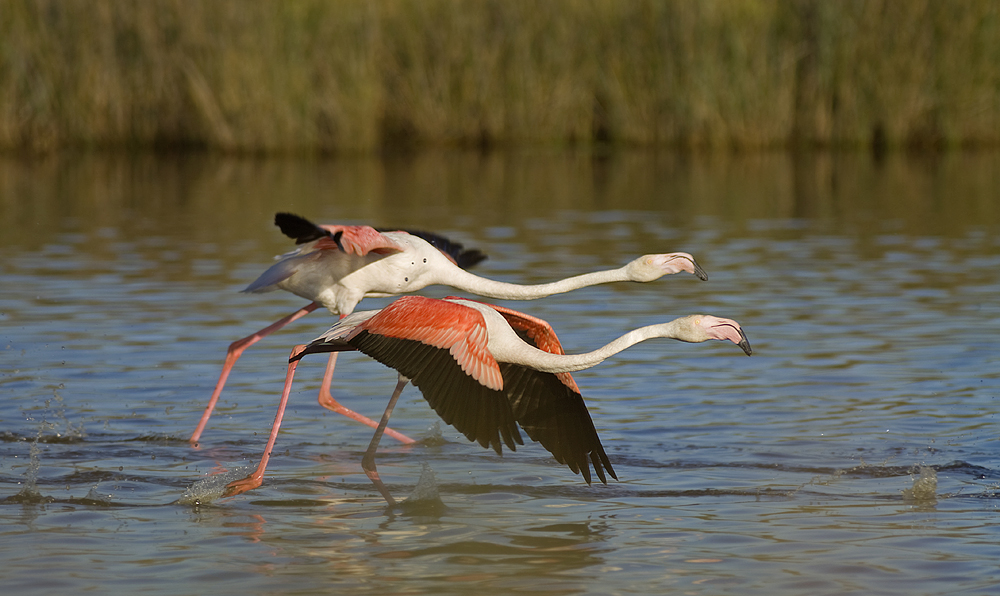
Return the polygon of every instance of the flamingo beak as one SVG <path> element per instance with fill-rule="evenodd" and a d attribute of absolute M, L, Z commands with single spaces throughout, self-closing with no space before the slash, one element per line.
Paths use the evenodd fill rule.
<path fill-rule="evenodd" d="M 662 264 L 666 273 L 675 273 L 681 271 L 685 271 L 694 275 L 703 281 L 708 281 L 708 275 L 690 254 L 686 253 L 672 253 L 664 255 L 657 255 L 657 257 L 667 259 Z"/>
<path fill-rule="evenodd" d="M 691 261 L 693 268 L 692 273 L 702 281 L 708 281 L 708 275 L 700 265 L 692 258 Z"/>
<path fill-rule="evenodd" d="M 745 353 L 748 357 L 752 355 L 752 349 L 742 329 L 738 329 L 739 334 L 741 339 L 737 344 Z"/>
<path fill-rule="evenodd" d="M 706 330 L 709 338 L 719 340 L 730 341 L 742 349 L 747 356 L 752 355 L 752 349 L 747 338 L 740 325 L 735 321 L 728 319 L 723 319 L 716 317 L 711 317 L 706 315 L 699 319 L 695 324 L 707 325 Z"/>

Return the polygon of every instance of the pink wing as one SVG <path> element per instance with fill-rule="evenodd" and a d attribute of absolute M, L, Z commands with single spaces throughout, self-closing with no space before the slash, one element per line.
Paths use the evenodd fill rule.
<path fill-rule="evenodd" d="M 451 302 L 407 295 L 366 320 L 350 324 L 357 325 L 347 336 L 336 335 L 333 340 L 343 342 L 396 370 L 418 387 L 430 405 L 443 419 L 470 439 L 501 454 L 501 439 L 512 450 L 522 442 L 518 425 L 534 440 L 542 444 L 556 459 L 591 483 L 591 464 L 602 482 L 606 482 L 606 473 L 616 477 L 578 388 L 570 375 L 543 373 L 523 365 L 497 362 L 488 350 L 485 320 L 478 310 Z M 504 308 L 490 305 L 517 330 L 541 348 L 552 353 L 562 353 L 561 345 L 551 328 L 545 321 Z"/>
<path fill-rule="evenodd" d="M 515 330 L 523 331 L 538 349 L 551 353 L 561 355 L 565 353 L 557 336 L 550 324 L 544 320 L 507 308 L 491 304 L 486 304 L 503 316 L 510 326 Z M 579 393 L 581 391 L 569 373 L 556 373 L 557 378 L 569 388 Z"/>
<path fill-rule="evenodd" d="M 315 248 L 319 250 L 342 250 L 347 254 L 365 255 L 369 253 L 384 254 L 404 251 L 403 247 L 388 237 L 369 226 L 325 225 L 319 227 L 329 232 L 334 237 L 318 239 Z"/>
<path fill-rule="evenodd" d="M 304 266 L 315 267 L 317 261 L 335 253 L 348 255 L 352 254 L 363 256 L 370 253 L 379 254 L 389 254 L 395 252 L 402 252 L 404 248 L 388 237 L 368 226 L 350 226 L 328 225 L 318 226 L 301 218 L 280 213 L 276 219 L 285 225 L 282 230 L 287 236 L 297 239 L 297 244 L 314 243 L 311 247 L 303 248 L 282 256 L 243 291 L 253 293 L 267 292 L 277 289 L 279 284 L 293 275 Z"/>
<path fill-rule="evenodd" d="M 488 340 L 486 325 L 481 313 L 472 308 L 445 301 L 418 296 L 406 296 L 397 300 L 361 324 L 348 339 L 354 338 L 362 329 L 383 336 L 417 341 L 449 352 L 465 373 L 484 386 L 495 391 L 503 390 L 503 381 L 499 366 L 487 348 Z"/>

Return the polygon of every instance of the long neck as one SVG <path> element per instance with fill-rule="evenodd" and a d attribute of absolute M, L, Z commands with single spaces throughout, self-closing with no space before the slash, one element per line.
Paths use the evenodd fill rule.
<path fill-rule="evenodd" d="M 571 372 L 590 368 L 602 362 L 606 359 L 640 342 L 657 337 L 678 338 L 678 329 L 675 321 L 667 323 L 647 326 L 630 331 L 617 339 L 596 350 L 584 354 L 570 355 L 553 354 L 525 345 L 503 361 L 524 365 L 545 372 Z"/>
<path fill-rule="evenodd" d="M 439 283 L 481 296 L 496 299 L 527 300 L 540 298 L 598 284 L 630 280 L 623 268 L 595 272 L 579 275 L 554 282 L 541 284 L 523 285 L 500 282 L 477 276 L 460 269 L 450 270 L 447 279 L 438 280 Z"/>

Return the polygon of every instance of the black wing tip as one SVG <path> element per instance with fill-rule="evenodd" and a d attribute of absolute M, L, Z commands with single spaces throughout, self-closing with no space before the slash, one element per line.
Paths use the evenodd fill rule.
<path fill-rule="evenodd" d="M 357 349 L 345 340 L 341 339 L 337 339 L 329 341 L 317 341 L 308 345 L 299 353 L 289 358 L 289 362 L 301 360 L 305 355 L 311 354 L 350 351 L 356 351 Z"/>
<path fill-rule="evenodd" d="M 571 470 L 582 475 L 588 486 L 592 486 L 592 477 L 590 469 L 592 463 L 593 469 L 602 484 L 607 485 L 608 483 L 607 476 L 609 475 L 615 480 L 619 479 L 603 449 L 595 449 L 589 453 L 589 462 L 586 455 L 575 465 L 570 466 Z"/>
<path fill-rule="evenodd" d="M 275 225 L 288 237 L 295 240 L 297 244 L 307 243 L 329 235 L 327 231 L 302 216 L 285 212 L 278 212 L 275 216 L 274 221 Z"/>
<path fill-rule="evenodd" d="M 418 230 L 412 230 L 406 229 L 405 232 L 418 237 L 424 240 L 439 250 L 452 258 L 461 269 L 468 269 L 487 259 L 488 255 L 477 249 L 465 249 L 463 244 L 451 240 L 446 237 L 434 233 Z"/>
<path fill-rule="evenodd" d="M 487 435 L 480 436 L 479 429 L 477 428 L 472 428 L 467 433 L 463 433 L 469 441 L 476 442 L 482 447 L 486 449 L 492 448 L 498 456 L 502 456 L 502 444 L 499 439 L 499 437 L 491 437 Z"/>
<path fill-rule="evenodd" d="M 614 479 L 619 480 L 603 448 L 599 450 L 595 450 L 590 453 L 590 458 L 597 473 L 603 484 L 607 485 L 608 483 L 605 473 Z"/>
<path fill-rule="evenodd" d="M 477 249 L 461 250 L 456 258 L 456 262 L 459 267 L 467 270 L 477 265 L 488 258 L 488 255 Z"/>
<path fill-rule="evenodd" d="M 512 452 L 516 452 L 517 445 L 524 445 L 523 441 L 516 423 L 512 423 L 511 425 L 502 425 L 498 431 L 502 434 L 503 441 Z"/>
<path fill-rule="evenodd" d="M 308 225 L 306 226 L 317 227 L 311 221 L 301 216 L 287 212 L 277 212 L 274 217 L 274 224 L 280 228 L 286 233 L 285 228 L 289 226 L 299 226 Z"/>
<path fill-rule="evenodd" d="M 591 487 L 593 484 L 593 476 L 591 470 L 591 463 L 598 479 L 604 486 L 608 484 L 607 476 L 610 475 L 613 479 L 618 480 L 617 475 L 603 450 L 595 450 L 589 452 L 589 462 L 586 454 L 582 455 L 578 460 L 574 460 L 567 458 L 564 462 L 557 458 L 557 460 L 569 467 L 571 471 L 582 476 L 583 480 Z"/>

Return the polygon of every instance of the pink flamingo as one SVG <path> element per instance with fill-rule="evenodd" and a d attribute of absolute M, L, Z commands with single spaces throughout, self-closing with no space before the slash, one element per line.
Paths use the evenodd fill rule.
<path fill-rule="evenodd" d="M 307 299 L 311 303 L 253 334 L 234 342 L 229 346 L 223 368 L 212 395 L 200 420 L 189 441 L 196 444 L 205 428 L 233 366 L 246 349 L 263 338 L 322 306 L 341 317 L 351 314 L 363 297 L 382 297 L 417 291 L 431 284 L 441 284 L 482 296 L 498 299 L 535 299 L 592 285 L 617 281 L 649 282 L 665 275 L 687 271 L 706 281 L 708 277 L 690 254 L 680 253 L 645 255 L 618 269 L 589 273 L 546 284 L 520 285 L 494 281 L 464 271 L 487 257 L 478 250 L 463 250 L 462 245 L 432 234 L 402 231 L 382 232 L 367 226 L 316 225 L 302 217 L 279 212 L 274 219 L 281 231 L 303 246 L 283 256 L 243 291 L 254 293 L 283 289 Z M 376 422 L 345 407 L 333 398 L 330 390 L 337 354 L 330 354 L 317 402 L 328 409 L 375 428 Z M 386 434 L 404 443 L 413 443 L 411 438 L 387 428 Z"/>
<path fill-rule="evenodd" d="M 434 410 L 469 439 L 501 453 L 503 444 L 513 451 L 522 441 L 518 426 L 562 463 L 591 483 L 590 465 L 605 485 L 606 473 L 617 479 L 571 372 L 592 367 L 609 357 L 641 341 L 659 337 L 691 342 L 728 339 L 740 347 L 748 356 L 753 352 L 738 322 L 707 315 L 693 315 L 633 330 L 592 353 L 565 355 L 555 334 L 547 322 L 509 309 L 458 298 L 435 299 L 407 295 L 381 310 L 357 312 L 345 317 L 310 345 L 296 346 L 291 353 L 285 385 L 270 436 L 255 473 L 227 485 L 224 496 L 233 496 L 260 486 L 280 426 L 297 363 L 305 354 L 357 350 L 398 371 L 398 382 L 361 463 L 364 470 L 391 508 L 397 504 L 378 475 L 374 455 L 400 393 L 409 381 L 416 385 Z"/>

